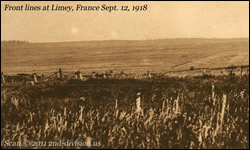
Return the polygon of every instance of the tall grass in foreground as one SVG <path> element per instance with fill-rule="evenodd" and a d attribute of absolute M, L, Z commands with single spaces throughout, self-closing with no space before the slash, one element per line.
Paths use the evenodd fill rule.
<path fill-rule="evenodd" d="M 39 145 L 27 148 L 52 148 L 48 146 L 49 141 L 82 141 L 101 142 L 100 146 L 78 146 L 74 147 L 68 146 L 55 146 L 55 148 L 248 148 L 249 140 L 249 94 L 235 90 L 228 93 L 216 93 L 216 84 L 210 84 L 209 95 L 200 96 L 198 90 L 205 90 L 203 89 L 198 89 L 193 92 L 185 90 L 180 91 L 173 95 L 166 96 L 167 91 L 158 93 L 158 97 L 153 96 L 150 98 L 150 104 L 145 103 L 141 106 L 143 114 L 137 112 L 135 98 L 116 99 L 110 95 L 112 99 L 105 104 L 98 105 L 98 101 L 90 103 L 87 98 L 83 100 L 79 98 L 61 98 L 41 97 L 32 102 L 24 96 L 22 97 L 16 95 L 7 90 L 1 90 L 1 106 L 2 110 L 1 137 L 1 147 L 8 148 L 14 148 L 3 145 L 5 141 L 18 141 L 21 143 L 26 140 L 33 141 L 47 141 L 47 146 Z M 194 99 L 197 100 L 194 104 Z M 123 102 L 126 101 L 127 105 Z"/>

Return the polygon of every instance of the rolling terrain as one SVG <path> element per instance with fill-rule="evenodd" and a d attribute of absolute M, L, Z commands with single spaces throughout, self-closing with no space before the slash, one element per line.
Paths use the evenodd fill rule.
<path fill-rule="evenodd" d="M 82 72 L 89 73 L 93 71 L 102 72 L 109 70 L 141 73 L 145 73 L 146 71 L 161 72 L 188 69 L 191 67 L 198 68 L 204 68 L 225 67 L 233 65 L 249 65 L 249 39 L 167 39 L 165 40 L 131 41 L 96 41 L 74 42 L 46 43 L 24 43 L 2 42 L 1 45 L 1 71 L 7 74 L 26 73 L 48 73 L 53 72 L 61 68 L 65 71 L 73 72 L 74 71 L 81 70 Z"/>
<path fill-rule="evenodd" d="M 71 42 L 67 43 L 44 43 L 2 42 L 1 49 L 1 66 L 3 72 L 1 82 L 1 148 L 52 149 L 57 148 L 83 149 L 87 148 L 92 149 L 99 148 L 106 149 L 110 148 L 131 149 L 243 149 L 249 149 L 249 39 L 243 39 L 201 39 L 176 39 L 174 40 L 134 41 Z M 101 72 L 113 70 L 114 74 L 106 78 L 100 77 L 102 73 L 80 78 L 72 74 L 78 70 L 87 74 L 92 71 Z M 125 72 L 135 72 L 130 76 L 116 76 L 123 68 Z M 63 75 L 70 71 L 71 75 L 62 76 L 51 72 L 58 71 L 59 66 L 63 71 Z M 148 70 L 155 71 L 151 77 L 140 75 Z M 43 74 L 48 73 L 45 77 L 33 74 L 34 72 Z M 211 72 L 218 72 L 220 75 L 215 75 Z"/>

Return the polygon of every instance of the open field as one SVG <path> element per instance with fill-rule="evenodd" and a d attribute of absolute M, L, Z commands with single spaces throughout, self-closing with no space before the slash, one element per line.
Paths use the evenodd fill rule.
<path fill-rule="evenodd" d="M 145 73 L 146 71 L 157 72 L 163 72 L 177 70 L 189 69 L 191 66 L 195 68 L 204 68 L 225 67 L 233 65 L 249 65 L 249 39 L 170 39 L 166 40 L 130 41 L 106 41 L 84 42 L 51 43 L 31 43 L 15 44 L 6 42 L 1 44 L 1 71 L 8 74 L 25 73 L 44 73 L 53 71 L 61 68 L 65 71 L 70 71 L 70 72 L 79 70 L 86 73 L 93 72 L 91 71 L 103 72 L 108 70 L 119 71 L 123 70 L 127 72 Z"/>
<path fill-rule="evenodd" d="M 172 40 L 134 41 L 71 42 L 67 43 L 17 43 L 3 42 L 1 46 L 1 68 L 2 73 L 1 88 L 1 148 L 29 148 L 34 149 L 47 148 L 139 148 L 165 148 L 169 149 L 178 148 L 249 149 L 249 39 L 174 39 Z"/>
<path fill-rule="evenodd" d="M 34 86 L 28 85 L 1 86 L 1 148 L 24 148 L 23 141 L 30 141 L 26 148 L 230 148 L 249 148 L 249 75 L 238 76 L 230 75 L 226 76 L 207 76 L 178 78 L 178 77 L 151 79 L 92 79 L 85 81 L 76 80 L 40 82 Z M 136 100 L 136 93 L 141 92 L 141 106 L 142 111 L 138 111 L 138 106 Z M 70 146 L 68 142 L 77 142 L 77 146 Z M 86 142 L 91 143 L 92 146 L 87 147 Z"/>

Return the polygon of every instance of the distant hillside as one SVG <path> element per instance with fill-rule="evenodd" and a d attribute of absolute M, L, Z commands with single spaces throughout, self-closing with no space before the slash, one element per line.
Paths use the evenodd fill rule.
<path fill-rule="evenodd" d="M 5 73 L 29 73 L 34 72 L 43 73 L 47 73 L 55 71 L 60 67 L 65 71 L 75 71 L 80 70 L 83 72 L 90 72 L 95 71 L 102 72 L 109 70 L 131 72 L 146 72 L 147 70 L 151 71 L 162 72 L 173 70 L 187 69 L 191 67 L 197 68 L 198 67 L 222 67 L 234 65 L 249 65 L 249 39 L 168 39 L 166 40 L 131 41 L 98 41 L 76 42 L 44 43 L 33 43 L 23 42 L 19 43 L 7 42 L 1 42 L 1 71 Z"/>

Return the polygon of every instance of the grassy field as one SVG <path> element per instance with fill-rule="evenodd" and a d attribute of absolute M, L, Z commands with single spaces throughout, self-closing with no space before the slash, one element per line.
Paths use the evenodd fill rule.
<path fill-rule="evenodd" d="M 1 86 L 1 148 L 25 148 L 23 144 L 25 141 L 29 141 L 27 148 L 225 148 L 230 149 L 234 148 L 245 149 L 249 149 L 249 75 L 237 76 L 210 76 L 190 77 L 180 78 L 176 77 L 153 79 L 92 79 L 85 81 L 76 80 L 44 82 L 39 82 L 35 86 L 27 85 Z M 141 92 L 141 106 L 143 114 L 136 111 L 136 93 Z M 72 142 L 78 142 L 79 145 L 75 146 L 63 145 L 68 140 Z M 92 146 L 87 146 L 80 142 L 84 141 L 92 144 Z"/>
<path fill-rule="evenodd" d="M 209 67 L 207 68 L 220 67 L 225 67 L 233 65 L 249 65 L 249 39 L 167 39 L 169 40 L 135 41 L 104 41 L 82 42 L 52 43 L 28 43 L 24 44 L 2 43 L 1 46 L 1 71 L 8 74 L 11 73 L 41 73 L 52 72 L 61 68 L 65 71 L 75 71 L 79 70 L 88 73 L 93 71 L 102 72 L 109 70 L 118 71 L 123 70 L 127 72 L 145 73 L 148 70 L 154 72 L 162 72 L 176 70 L 188 69 L 192 66 L 196 68 Z"/>
<path fill-rule="evenodd" d="M 1 70 L 6 81 L 1 84 L 1 148 L 30 148 L 34 149 L 47 148 L 138 148 L 176 148 L 245 149 L 249 149 L 249 39 L 171 39 L 167 40 L 141 41 L 110 41 L 88 42 L 48 43 L 18 43 L 2 42 L 1 49 Z M 92 71 L 103 72 L 114 70 L 114 76 L 107 78 L 93 78 L 89 75 Z M 74 71 L 79 71 L 90 77 L 82 80 L 75 78 Z M 58 68 L 62 68 L 63 75 L 61 80 L 58 76 Z M 123 70 L 128 74 L 124 78 L 118 74 Z M 148 70 L 152 73 L 152 78 L 145 74 Z M 34 77 L 31 73 L 37 73 L 37 83 Z M 52 76 L 46 74 L 53 72 Z M 203 68 L 215 68 L 207 70 Z M 234 70 L 232 65 L 237 66 Z M 44 78 L 39 75 L 45 74 Z"/>

